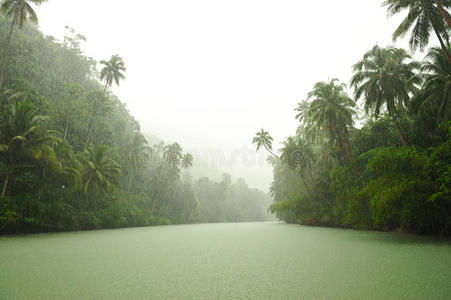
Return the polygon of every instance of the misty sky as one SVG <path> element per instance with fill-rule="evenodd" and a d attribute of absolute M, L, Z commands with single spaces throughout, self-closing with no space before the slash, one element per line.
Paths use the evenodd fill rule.
<path fill-rule="evenodd" d="M 122 56 L 127 66 L 126 79 L 119 87 L 113 89 L 140 123 L 144 132 L 149 131 L 167 141 L 179 141 L 183 148 L 203 157 L 223 151 L 225 161 L 219 163 L 221 170 L 231 172 L 234 178 L 244 177 L 250 186 L 267 190 L 272 175 L 263 158 L 252 155 L 255 147 L 250 143 L 256 131 L 263 127 L 273 135 L 276 149 L 285 137 L 294 133 L 297 126 L 293 110 L 315 82 L 336 77 L 347 83 L 351 75 L 351 67 L 364 53 L 377 43 L 381 46 L 392 45 L 391 36 L 401 17 L 388 18 L 386 11 L 377 0 L 316 1 L 282 0 L 230 0 L 226 1 L 204 0 L 119 1 L 111 0 L 51 0 L 37 8 L 41 30 L 60 39 L 65 35 L 64 25 L 69 25 L 88 38 L 82 47 L 85 54 L 97 60 L 106 59 L 117 53 Z"/>

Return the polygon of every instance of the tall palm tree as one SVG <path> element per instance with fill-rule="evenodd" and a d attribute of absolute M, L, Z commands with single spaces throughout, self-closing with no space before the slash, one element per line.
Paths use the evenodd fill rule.
<path fill-rule="evenodd" d="M 113 82 L 119 85 L 120 81 L 125 78 L 124 74 L 122 73 L 126 71 L 125 65 L 121 57 L 116 54 L 111 57 L 109 61 L 101 60 L 100 63 L 104 65 L 100 73 L 99 79 L 105 82 L 104 88 L 100 98 L 97 102 L 94 110 L 91 116 L 90 122 L 88 126 L 88 133 L 87 138 L 85 144 L 85 149 L 87 149 L 89 145 L 90 138 L 97 114 L 100 107 L 103 103 L 105 98 L 106 89 L 112 86 Z"/>
<path fill-rule="evenodd" d="M 451 116 L 451 64 L 449 64 L 446 57 L 439 48 L 431 48 L 427 55 L 426 60 L 421 67 L 424 80 L 423 88 L 415 96 L 414 102 L 420 101 L 421 105 L 419 105 L 419 112 L 425 111 L 426 105 L 432 107 L 432 111 L 436 111 L 437 115 L 436 117 L 437 123 L 450 120 Z"/>
<path fill-rule="evenodd" d="M 329 82 L 319 82 L 315 84 L 313 90 L 308 95 L 309 99 L 311 99 L 311 104 L 308 113 L 309 120 L 321 131 L 328 135 L 330 141 L 337 141 L 340 148 L 348 158 L 350 162 L 354 161 L 348 144 L 347 137 L 348 129 L 354 125 L 353 117 L 355 113 L 354 109 L 355 103 L 345 92 L 345 84 L 339 83 L 337 79 L 333 79 Z"/>
<path fill-rule="evenodd" d="M 288 167 L 298 172 L 301 177 L 304 186 L 309 194 L 311 190 L 310 185 L 312 184 L 308 176 L 311 173 L 313 165 L 313 150 L 304 142 L 300 138 L 288 137 L 286 141 L 283 142 L 282 154 L 280 158 Z"/>
<path fill-rule="evenodd" d="M 101 193 L 106 191 L 109 192 L 115 191 L 120 185 L 120 178 L 122 169 L 117 160 L 117 153 L 113 152 L 107 146 L 101 145 L 86 150 L 83 157 L 84 165 L 84 170 L 83 175 L 84 179 L 83 190 L 85 194 L 85 207 L 88 203 L 89 194 L 99 195 Z"/>
<path fill-rule="evenodd" d="M 260 130 L 260 131 L 256 133 L 255 137 L 253 139 L 252 143 L 257 145 L 257 151 L 262 147 L 263 147 L 276 158 L 278 159 L 279 158 L 276 154 L 272 152 L 272 143 L 273 139 L 268 132 L 263 129 Z"/>
<path fill-rule="evenodd" d="M 148 143 L 144 136 L 139 132 L 136 132 L 134 136 L 130 145 L 126 148 L 127 167 L 129 171 L 128 174 L 128 184 L 127 191 L 130 195 L 133 180 L 135 173 L 138 169 L 146 161 L 150 159 L 151 151 L 152 150 L 148 145 Z"/>
<path fill-rule="evenodd" d="M 37 109 L 31 101 L 24 99 L 17 99 L 17 98 L 8 103 L 3 102 L 2 112 L 0 116 L 0 155 L 7 168 L 1 194 L 1 198 L 5 197 L 11 176 L 16 169 L 25 165 L 30 167 L 30 164 L 37 165 L 39 161 L 45 161 L 49 164 L 54 165 L 58 164 L 55 152 L 53 148 L 54 145 L 62 140 L 55 136 L 53 131 L 48 131 L 43 129 L 43 125 L 47 118 Z"/>
<path fill-rule="evenodd" d="M 444 7 L 441 1 L 439 0 L 434 0 L 435 3 L 440 12 L 444 19 L 447 23 L 450 28 L 451 28 L 451 19 L 450 15 L 446 9 Z"/>
<path fill-rule="evenodd" d="M 181 161 L 183 156 L 182 152 L 182 148 L 179 144 L 175 142 L 175 143 L 168 145 L 164 147 L 164 154 L 163 152 L 164 157 L 169 164 L 174 166 L 178 166 L 179 165 Z"/>
<path fill-rule="evenodd" d="M 412 50 L 416 50 L 419 48 L 422 52 L 428 44 L 431 31 L 433 31 L 437 37 L 444 52 L 447 56 L 450 63 L 451 63 L 451 55 L 446 46 L 449 40 L 449 36 L 448 33 L 449 29 L 444 17 L 443 19 L 439 9 L 434 5 L 434 1 L 428 0 L 413 0 L 409 1 L 405 0 L 386 0 L 383 4 L 384 6 L 388 6 L 389 13 L 393 15 L 405 10 L 408 10 L 408 14 L 398 27 L 393 34 L 393 41 L 407 34 L 412 27 L 409 43 Z M 441 3 L 442 7 L 447 8 L 451 8 L 451 0 L 442 0 Z"/>
<path fill-rule="evenodd" d="M 373 115 L 377 118 L 380 113 L 381 109 L 384 105 L 389 113 L 395 126 L 403 145 L 407 147 L 407 143 L 400 129 L 396 116 L 396 110 L 399 108 L 403 109 L 410 99 L 410 95 L 417 91 L 416 85 L 420 83 L 420 79 L 415 72 L 420 68 L 420 63 L 413 61 L 407 61 L 411 59 L 404 49 L 391 48 L 381 48 L 376 45 L 364 55 L 363 59 L 353 66 L 353 76 L 351 80 L 351 84 L 355 89 L 355 96 L 357 100 L 363 97 L 365 102 L 365 109 L 367 113 L 371 111 Z"/>
<path fill-rule="evenodd" d="M 187 153 L 182 157 L 181 162 L 181 166 L 186 169 L 191 168 L 193 165 L 193 156 L 189 153 Z"/>
<path fill-rule="evenodd" d="M 308 100 L 304 100 L 300 102 L 299 101 L 298 106 L 295 110 L 297 113 L 295 117 L 300 123 L 298 127 L 296 132 L 298 137 L 306 140 L 312 143 L 319 144 L 323 155 L 324 161 L 327 165 L 328 161 L 327 153 L 325 147 L 325 143 L 327 139 L 323 132 L 316 126 L 316 124 L 309 119 L 309 115 L 308 113 L 310 108 L 310 104 Z"/>
<path fill-rule="evenodd" d="M 7 51 L 10 44 L 11 34 L 12 36 L 13 29 L 16 24 L 21 28 L 24 24 L 28 20 L 34 23 L 38 22 L 37 16 L 30 4 L 31 3 L 38 5 L 44 2 L 46 0 L 2 0 L 0 8 L 1 12 L 7 16 L 12 17 L 12 21 L 6 42 L 4 45 L 3 54 L 1 63 L 0 78 L 0 90 L 3 82 L 3 77 L 6 59 Z"/>

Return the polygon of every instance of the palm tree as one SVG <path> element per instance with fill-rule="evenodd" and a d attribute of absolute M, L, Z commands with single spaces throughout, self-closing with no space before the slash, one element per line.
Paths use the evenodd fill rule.
<path fill-rule="evenodd" d="M 1 12 L 6 15 L 12 17 L 12 21 L 6 42 L 4 45 L 3 54 L 1 63 L 0 78 L 0 88 L 1 90 L 3 79 L 4 69 L 5 65 L 7 52 L 9 45 L 14 26 L 17 24 L 21 29 L 25 22 L 29 20 L 34 23 L 38 22 L 37 15 L 29 3 L 33 3 L 39 5 L 46 0 L 2 0 L 0 8 Z"/>
<path fill-rule="evenodd" d="M 445 8 L 440 0 L 434 0 L 434 1 L 436 5 L 444 19 L 447 23 L 450 28 L 451 28 L 451 18 L 449 14 Z"/>
<path fill-rule="evenodd" d="M 409 42 L 411 49 L 415 51 L 419 48 L 422 52 L 428 44 L 431 30 L 433 30 L 439 41 L 443 51 L 447 56 L 450 63 L 451 63 L 451 55 L 448 50 L 445 43 L 448 43 L 449 38 L 448 31 L 449 29 L 444 18 L 442 16 L 440 12 L 440 7 L 437 8 L 432 0 L 413 0 L 409 1 L 405 0 L 386 0 L 382 5 L 387 6 L 390 14 L 394 15 L 404 10 L 408 10 L 408 14 L 398 27 L 393 34 L 393 41 L 404 36 L 412 27 L 411 36 Z M 451 0 L 441 0 L 441 7 L 451 8 Z"/>
<path fill-rule="evenodd" d="M 308 193 L 311 191 L 309 184 L 311 185 L 311 181 L 307 179 L 306 175 L 312 171 L 313 163 L 313 150 L 306 144 L 300 139 L 292 137 L 288 137 L 286 141 L 284 141 L 282 151 L 281 160 L 290 168 L 298 172 Z"/>
<path fill-rule="evenodd" d="M 40 200 L 49 182 L 51 182 L 52 178 L 62 178 L 71 186 L 76 190 L 78 190 L 81 183 L 81 165 L 70 153 L 67 155 L 69 159 L 69 166 L 64 164 L 59 158 L 54 151 L 52 151 L 42 159 L 40 159 L 37 163 L 43 183 L 40 188 L 38 194 L 37 200 Z"/>
<path fill-rule="evenodd" d="M 300 122 L 300 124 L 297 129 L 296 133 L 299 138 L 305 139 L 310 142 L 314 143 L 319 144 L 322 152 L 325 163 L 328 163 L 328 158 L 326 150 L 324 146 L 327 139 L 323 132 L 321 132 L 314 122 L 310 121 L 308 113 L 310 108 L 310 104 L 308 100 L 304 100 L 299 102 L 298 107 L 294 110 L 298 112 L 294 118 Z"/>
<path fill-rule="evenodd" d="M 87 138 L 85 144 L 85 149 L 87 149 L 89 145 L 90 138 L 97 114 L 100 107 L 103 104 L 106 90 L 107 88 L 112 86 L 113 82 L 119 85 L 120 81 L 125 78 L 124 74 L 122 73 L 126 71 L 125 65 L 121 57 L 116 54 L 111 57 L 109 61 L 101 60 L 100 63 L 104 65 L 101 71 L 99 79 L 102 81 L 105 81 L 104 89 L 100 98 L 97 102 L 94 110 L 91 116 L 90 122 L 88 128 L 88 133 Z"/>
<path fill-rule="evenodd" d="M 347 137 L 348 128 L 350 128 L 354 125 L 353 117 L 355 114 L 354 108 L 355 102 L 344 92 L 345 84 L 339 83 L 337 79 L 333 79 L 329 82 L 319 82 L 315 84 L 313 90 L 308 95 L 311 102 L 308 114 L 309 121 L 317 127 L 322 132 L 326 133 L 331 141 L 337 140 L 342 150 L 348 158 L 350 162 L 353 162 L 353 158 L 348 144 Z"/>
<path fill-rule="evenodd" d="M 182 150 L 181 146 L 177 143 L 175 141 L 175 143 L 168 145 L 164 147 L 164 152 L 163 154 L 166 160 L 170 165 L 177 166 L 179 165 L 183 155 L 182 154 Z"/>
<path fill-rule="evenodd" d="M 84 178 L 83 191 L 86 197 L 85 207 L 88 203 L 88 198 L 91 193 L 98 195 L 102 192 L 114 192 L 120 185 L 120 178 L 122 169 L 117 160 L 117 153 L 113 152 L 107 146 L 99 145 L 94 148 L 86 150 L 83 157 L 84 165 Z"/>
<path fill-rule="evenodd" d="M 31 101 L 25 99 L 21 100 L 16 98 L 12 99 L 12 103 L 7 103 L 3 102 L 2 112 L 0 116 L 0 155 L 7 168 L 2 190 L 1 194 L 1 198 L 5 197 L 9 181 L 11 176 L 16 169 L 23 166 L 30 166 L 30 163 L 35 165 L 40 161 L 45 161 L 49 164 L 54 165 L 58 163 L 53 147 L 57 143 L 62 141 L 55 136 L 53 131 L 48 131 L 43 129 L 43 124 L 47 119 L 34 105 Z"/>
<path fill-rule="evenodd" d="M 148 160 L 152 149 L 148 146 L 148 142 L 142 134 L 138 132 L 136 132 L 131 143 L 126 151 L 127 163 L 129 171 L 127 192 L 130 193 L 133 179 L 135 173 L 142 164 L 144 162 Z"/>
<path fill-rule="evenodd" d="M 267 131 L 266 131 L 262 128 L 259 132 L 258 131 L 253 139 L 252 143 L 257 145 L 257 151 L 262 147 L 263 147 L 276 158 L 280 158 L 275 154 L 272 151 L 272 143 L 273 139 Z"/>
<path fill-rule="evenodd" d="M 186 169 L 191 168 L 193 165 L 193 156 L 189 153 L 187 153 L 182 157 L 181 162 L 181 166 Z"/>
<path fill-rule="evenodd" d="M 436 111 L 437 113 L 436 119 L 438 123 L 450 120 L 451 116 L 451 64 L 449 64 L 446 57 L 439 48 L 431 48 L 426 57 L 427 60 L 422 64 L 422 75 L 424 79 L 423 87 L 415 97 L 414 102 L 420 101 L 419 112 L 425 111 L 426 105 L 430 105 L 432 107 L 432 111 Z"/>
<path fill-rule="evenodd" d="M 407 146 L 407 142 L 401 132 L 396 116 L 396 110 L 399 108 L 403 109 L 410 99 L 410 94 L 417 92 L 416 84 L 420 84 L 420 79 L 414 72 L 420 68 L 420 64 L 413 61 L 405 62 L 411 58 L 404 49 L 391 48 L 382 48 L 375 46 L 364 55 L 363 59 L 353 66 L 353 70 L 354 74 L 351 80 L 351 84 L 355 89 L 355 96 L 357 100 L 363 97 L 365 102 L 365 109 L 367 113 L 371 111 L 376 118 L 379 116 L 381 109 L 384 105 L 388 111 L 404 146 Z"/>

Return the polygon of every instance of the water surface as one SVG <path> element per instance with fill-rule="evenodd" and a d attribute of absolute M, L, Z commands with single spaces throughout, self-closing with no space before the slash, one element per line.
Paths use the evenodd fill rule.
<path fill-rule="evenodd" d="M 382 233 L 307 227 L 277 223 L 233 223 L 168 226 L 4 237 L 0 237 L 0 299 L 251 299 L 451 299 L 451 243 L 430 238 Z"/>

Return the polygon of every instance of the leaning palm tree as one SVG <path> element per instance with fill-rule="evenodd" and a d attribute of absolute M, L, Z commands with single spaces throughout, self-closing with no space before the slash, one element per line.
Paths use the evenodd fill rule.
<path fill-rule="evenodd" d="M 319 82 L 315 84 L 313 90 L 308 95 L 311 102 L 308 114 L 309 121 L 317 127 L 319 131 L 320 131 L 327 135 L 330 141 L 337 141 L 340 148 L 348 158 L 350 162 L 354 161 L 349 147 L 347 137 L 348 129 L 354 125 L 353 117 L 355 113 L 354 109 L 355 103 L 345 92 L 345 84 L 339 83 L 337 79 L 333 79 L 329 82 Z"/>
<path fill-rule="evenodd" d="M 99 145 L 94 148 L 86 150 L 83 157 L 84 165 L 84 169 L 83 176 L 84 180 L 83 187 L 83 191 L 86 197 L 84 206 L 88 205 L 88 199 L 90 194 L 98 195 L 104 191 L 111 192 L 117 190 L 120 186 L 120 178 L 122 169 L 117 160 L 117 153 L 113 152 L 107 146 Z"/>
<path fill-rule="evenodd" d="M 253 139 L 252 143 L 257 145 L 257 151 L 262 147 L 263 147 L 276 158 L 278 159 L 279 158 L 276 154 L 272 152 L 272 143 L 273 139 L 268 132 L 263 129 L 260 130 L 260 131 L 256 133 L 255 137 Z"/>
<path fill-rule="evenodd" d="M 451 64 L 449 64 L 446 57 L 439 48 L 432 48 L 428 53 L 425 61 L 422 66 L 422 75 L 424 79 L 424 83 L 422 88 L 415 96 L 413 102 L 422 103 L 418 107 L 418 113 L 426 113 L 426 111 L 436 112 L 436 120 L 437 124 L 451 119 Z"/>
<path fill-rule="evenodd" d="M 186 169 L 191 168 L 193 165 L 193 156 L 189 153 L 187 153 L 182 157 L 181 162 L 181 166 Z"/>
<path fill-rule="evenodd" d="M 1 194 L 1 198 L 5 197 L 10 179 L 15 170 L 23 166 L 38 165 L 40 161 L 44 161 L 53 166 L 58 166 L 58 161 L 53 146 L 62 140 L 55 136 L 55 132 L 42 129 L 47 117 L 42 115 L 32 102 L 26 99 L 16 99 L 3 100 L 2 112 L 0 115 L 0 154 L 1 160 L 6 164 L 6 175 L 4 180 Z M 12 100 L 10 104 L 7 100 Z"/>
<path fill-rule="evenodd" d="M 440 7 L 436 7 L 433 0 L 386 0 L 383 4 L 384 6 L 388 6 L 388 12 L 393 15 L 405 10 L 409 10 L 407 15 L 398 27 L 393 34 L 393 40 L 395 40 L 406 35 L 412 27 L 409 43 L 413 52 L 419 48 L 422 52 L 429 43 L 431 30 L 433 31 L 437 37 L 444 52 L 447 56 L 450 63 L 451 63 L 451 55 L 446 46 L 449 39 L 449 28 L 446 23 L 446 19 L 441 16 Z M 440 4 L 442 8 L 451 8 L 451 0 L 441 0 Z"/>
<path fill-rule="evenodd" d="M 420 67 L 420 63 L 409 60 L 412 58 L 407 54 L 405 50 L 391 47 L 387 48 L 382 48 L 375 46 L 364 55 L 363 59 L 353 66 L 354 75 L 351 80 L 351 84 L 355 89 L 355 96 L 357 100 L 363 98 L 365 102 L 365 109 L 368 114 L 369 110 L 377 118 L 381 112 L 381 108 L 385 106 L 390 115 L 402 142 L 404 146 L 408 146 L 400 128 L 396 116 L 396 110 L 400 108 L 403 109 L 410 99 L 410 95 L 418 92 L 416 86 L 421 81 L 416 72 Z"/>
<path fill-rule="evenodd" d="M 101 60 L 100 63 L 104 65 L 100 73 L 99 79 L 105 82 L 104 88 L 100 98 L 97 102 L 95 106 L 94 110 L 91 116 L 90 122 L 88 126 L 88 133 L 87 138 L 85 144 L 85 149 L 87 149 L 89 145 L 90 138 L 97 114 L 100 107 L 103 103 L 105 98 L 106 89 L 112 86 L 113 82 L 119 85 L 120 81 L 125 78 L 124 74 L 122 73 L 126 71 L 125 65 L 121 57 L 116 54 L 111 57 L 109 61 Z"/>
<path fill-rule="evenodd" d="M 4 44 L 3 54 L 1 63 L 0 78 L 0 90 L 2 86 L 7 51 L 10 44 L 11 37 L 15 24 L 22 28 L 25 22 L 29 20 L 34 23 L 38 22 L 37 15 L 29 3 L 33 3 L 39 5 L 46 0 L 2 0 L 0 8 L 1 12 L 6 15 L 12 17 L 12 20 L 6 42 Z"/>
<path fill-rule="evenodd" d="M 446 22 L 451 29 L 451 17 L 450 15 L 443 5 L 441 0 L 434 0 L 435 4 L 436 4 L 438 9 Z"/>

